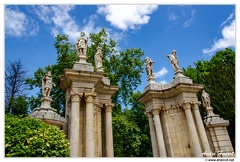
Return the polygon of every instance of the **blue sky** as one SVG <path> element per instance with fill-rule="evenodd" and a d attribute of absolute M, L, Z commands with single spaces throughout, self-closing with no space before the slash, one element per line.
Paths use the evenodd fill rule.
<path fill-rule="evenodd" d="M 58 34 L 66 34 L 71 42 L 75 43 L 81 31 L 85 32 L 88 37 L 90 33 L 98 32 L 103 26 L 107 31 L 109 36 L 118 41 L 118 47 L 121 51 L 127 48 L 141 48 L 144 53 L 143 60 L 147 56 L 154 60 L 153 69 L 156 78 L 156 82 L 165 84 L 171 82 L 174 76 L 174 72 L 166 55 L 171 53 L 174 48 L 177 52 L 177 56 L 180 63 L 180 68 L 186 68 L 201 59 L 205 60 L 209 60 L 216 51 L 229 47 L 235 50 L 235 21 L 236 11 L 235 5 L 164 5 L 159 4 L 147 5 L 83 5 L 4 5 L 4 11 L 5 57 L 5 62 L 9 60 L 13 61 L 20 58 L 29 72 L 28 76 L 33 76 L 33 74 L 39 67 L 44 68 L 45 66 L 55 64 L 56 60 L 56 50 L 54 47 L 54 37 Z M 145 72 L 142 75 L 142 83 L 137 90 L 142 91 L 147 84 L 147 76 Z"/>

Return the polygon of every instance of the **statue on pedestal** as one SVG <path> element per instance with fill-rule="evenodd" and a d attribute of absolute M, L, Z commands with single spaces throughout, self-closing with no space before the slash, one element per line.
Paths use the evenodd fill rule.
<path fill-rule="evenodd" d="M 43 97 L 50 97 L 50 93 L 52 89 L 53 84 L 54 86 L 56 85 L 52 82 L 51 73 L 49 70 L 43 78 L 42 81 L 42 89 Z"/>
<path fill-rule="evenodd" d="M 85 33 L 83 32 L 81 32 L 81 34 L 80 38 L 77 39 L 76 46 L 76 50 L 78 54 L 78 56 L 86 56 L 87 46 L 88 38 L 83 36 L 85 36 Z"/>
<path fill-rule="evenodd" d="M 179 71 L 179 62 L 176 55 L 176 51 L 174 50 L 173 49 L 172 54 L 166 55 L 169 59 L 171 63 L 174 70 L 175 73 L 178 69 Z"/>
<path fill-rule="evenodd" d="M 212 106 L 210 106 L 211 102 L 210 99 L 209 94 L 204 91 L 206 90 L 203 90 L 202 93 L 202 98 L 203 106 L 207 108 Z"/>
<path fill-rule="evenodd" d="M 103 55 L 102 54 L 101 47 L 97 47 L 97 51 L 94 57 L 95 61 L 96 69 L 102 69 L 102 59 Z"/>
<path fill-rule="evenodd" d="M 146 57 L 145 62 L 146 70 L 148 77 L 153 77 L 154 76 L 153 73 L 152 69 L 152 65 L 154 62 L 148 57 Z"/>

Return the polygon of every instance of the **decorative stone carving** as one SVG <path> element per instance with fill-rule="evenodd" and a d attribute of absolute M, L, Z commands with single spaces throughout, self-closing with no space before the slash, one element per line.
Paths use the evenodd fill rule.
<path fill-rule="evenodd" d="M 94 57 L 96 67 L 97 71 L 103 71 L 102 64 L 102 59 L 103 55 L 102 54 L 101 47 L 97 47 L 97 51 Z"/>
<path fill-rule="evenodd" d="M 114 107 L 114 104 L 110 103 L 109 104 L 105 104 L 105 111 L 108 112 L 112 112 L 112 108 Z"/>
<path fill-rule="evenodd" d="M 50 97 L 50 93 L 52 89 L 53 86 L 57 86 L 52 82 L 51 73 L 49 70 L 43 78 L 42 81 L 42 89 L 43 97 Z"/>
<path fill-rule="evenodd" d="M 96 93 L 90 92 L 89 93 L 85 93 L 84 95 L 86 100 L 86 102 L 94 102 L 94 98 L 96 97 Z"/>
<path fill-rule="evenodd" d="M 206 90 L 203 90 L 202 93 L 202 98 L 203 106 L 207 108 L 210 107 L 211 102 L 210 99 L 209 94 L 204 91 Z"/>
<path fill-rule="evenodd" d="M 76 50 L 78 54 L 78 56 L 86 56 L 87 46 L 88 38 L 83 36 L 85 36 L 85 33 L 83 32 L 80 33 L 80 38 L 77 39 L 76 46 Z"/>
<path fill-rule="evenodd" d="M 80 93 L 76 91 L 71 91 L 70 94 L 72 101 L 73 102 L 79 102 L 79 101 L 83 95 L 83 93 Z M 77 96 L 76 97 L 76 95 L 77 95 Z"/>
<path fill-rule="evenodd" d="M 152 65 L 154 62 L 148 57 L 147 56 L 145 60 L 146 70 L 148 77 L 154 77 L 153 70 L 152 69 Z"/>
<path fill-rule="evenodd" d="M 153 115 L 159 115 L 160 110 L 156 108 L 157 109 L 153 109 L 151 110 Z"/>
<path fill-rule="evenodd" d="M 169 59 L 175 72 L 178 70 L 179 70 L 179 62 L 176 55 L 176 51 L 174 50 L 173 49 L 172 54 L 171 54 L 166 55 Z"/>
<path fill-rule="evenodd" d="M 213 112 L 213 108 L 211 107 L 211 103 L 210 99 L 209 94 L 204 91 L 206 90 L 203 90 L 202 93 L 202 102 L 204 107 L 206 108 L 208 118 L 210 116 L 214 116 L 215 114 Z"/>

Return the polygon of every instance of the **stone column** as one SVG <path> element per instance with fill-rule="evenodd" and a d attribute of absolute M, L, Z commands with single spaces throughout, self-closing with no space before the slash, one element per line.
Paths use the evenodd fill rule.
<path fill-rule="evenodd" d="M 95 155 L 94 137 L 94 98 L 95 94 L 93 93 L 85 93 L 86 101 L 86 157 L 94 157 Z"/>
<path fill-rule="evenodd" d="M 105 115 L 106 126 L 105 124 L 106 132 L 106 157 L 114 157 L 113 146 L 113 139 L 112 124 L 112 110 L 113 104 L 106 104 Z"/>
<path fill-rule="evenodd" d="M 202 104 L 198 102 L 194 102 L 193 105 L 193 110 L 196 122 L 197 128 L 199 133 L 203 148 L 204 149 L 203 152 L 210 153 L 211 151 L 209 143 L 207 137 L 205 129 L 203 124 L 202 119 L 200 114 L 198 105 Z"/>
<path fill-rule="evenodd" d="M 101 124 L 101 109 L 99 105 L 100 104 L 97 104 L 95 103 L 94 107 L 96 115 L 96 119 L 95 117 L 96 121 L 95 120 L 96 124 L 96 129 L 95 127 L 96 132 L 95 139 L 96 137 L 95 141 L 97 142 L 94 142 L 98 145 L 95 145 L 95 151 L 97 152 L 96 156 L 98 157 L 102 157 L 102 142 L 101 127 L 102 129 Z"/>
<path fill-rule="evenodd" d="M 152 114 L 151 112 L 146 112 L 147 117 L 148 117 L 150 132 L 151 140 L 153 155 L 153 157 L 159 157 L 158 151 L 159 153 L 157 143 L 156 134 L 153 121 Z"/>
<path fill-rule="evenodd" d="M 157 139 L 158 148 L 159 152 L 159 156 L 162 157 L 167 157 L 165 145 L 163 134 L 162 129 L 161 123 L 160 122 L 159 109 L 152 109 L 152 110 L 154 117 L 156 131 Z"/>
<path fill-rule="evenodd" d="M 79 127 L 80 129 L 79 124 L 80 106 L 80 101 L 81 95 L 77 92 L 71 92 L 71 116 L 70 123 L 71 121 L 70 128 L 70 153 L 71 157 L 78 157 L 79 151 Z"/>
<path fill-rule="evenodd" d="M 189 102 L 184 101 L 183 105 L 183 109 L 184 108 L 187 121 L 188 125 L 189 132 L 191 141 L 192 141 L 192 145 L 194 153 L 194 156 L 197 157 L 201 157 L 202 153 L 201 148 L 199 142 L 198 135 L 196 131 L 196 129 L 192 115 L 191 110 L 190 111 L 191 106 Z"/>

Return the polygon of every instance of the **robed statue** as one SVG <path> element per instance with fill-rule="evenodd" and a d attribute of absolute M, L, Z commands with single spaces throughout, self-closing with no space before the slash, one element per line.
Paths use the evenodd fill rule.
<path fill-rule="evenodd" d="M 42 81 L 42 92 L 44 97 L 50 97 L 50 93 L 52 89 L 53 85 L 54 86 L 56 85 L 52 82 L 51 73 L 49 70 L 43 78 Z"/>
<path fill-rule="evenodd" d="M 86 56 L 87 46 L 88 39 L 89 38 L 85 37 L 85 33 L 83 32 L 81 32 L 80 36 L 81 37 L 77 39 L 76 46 L 75 45 L 76 49 L 76 50 L 78 54 L 78 56 Z"/>

